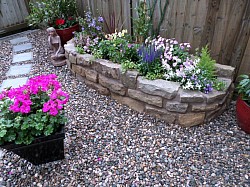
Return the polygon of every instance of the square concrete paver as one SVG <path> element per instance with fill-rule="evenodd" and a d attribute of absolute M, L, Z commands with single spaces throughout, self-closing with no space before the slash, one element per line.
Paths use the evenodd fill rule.
<path fill-rule="evenodd" d="M 20 37 L 10 40 L 10 43 L 13 45 L 17 45 L 15 44 L 26 42 L 30 40 L 25 36 L 26 37 Z"/>
<path fill-rule="evenodd" d="M 30 71 L 32 67 L 32 64 L 22 64 L 24 65 L 19 65 L 11 66 L 8 72 L 7 71 L 7 76 L 12 76 L 19 75 L 28 74 Z"/>
<path fill-rule="evenodd" d="M 20 62 L 24 61 L 33 60 L 33 52 L 26 52 L 28 53 L 24 53 L 13 55 L 13 63 Z"/>
<path fill-rule="evenodd" d="M 27 82 L 28 78 L 29 77 L 21 77 L 23 78 L 8 79 L 3 81 L 2 86 L 0 88 L 0 92 L 1 92 L 5 89 L 3 88 L 7 88 L 11 86 L 13 88 L 18 88 L 18 87 L 23 85 Z"/>
<path fill-rule="evenodd" d="M 22 51 L 25 50 L 32 49 L 32 44 L 30 43 L 26 43 L 22 44 L 13 46 L 13 51 L 16 52 Z"/>

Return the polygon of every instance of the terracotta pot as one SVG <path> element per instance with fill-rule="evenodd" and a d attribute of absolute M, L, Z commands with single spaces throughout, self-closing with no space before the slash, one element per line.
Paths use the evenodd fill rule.
<path fill-rule="evenodd" d="M 250 134 L 250 107 L 246 102 L 241 99 L 241 97 L 238 97 L 236 104 L 236 114 L 239 126 L 242 130 L 249 134 Z"/>
<path fill-rule="evenodd" d="M 73 32 L 78 31 L 79 31 L 79 24 L 77 24 L 73 26 L 68 28 L 62 29 L 56 29 L 57 34 L 60 36 L 61 40 L 62 46 L 73 37 Z"/>

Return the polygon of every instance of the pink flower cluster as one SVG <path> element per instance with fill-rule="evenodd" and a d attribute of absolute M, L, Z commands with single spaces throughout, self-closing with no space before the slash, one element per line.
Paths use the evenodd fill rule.
<path fill-rule="evenodd" d="M 36 112 L 32 110 L 32 106 L 42 106 L 42 111 L 46 113 L 48 111 L 50 115 L 55 116 L 58 114 L 58 111 L 63 109 L 63 105 L 67 103 L 69 96 L 68 94 L 62 91 L 60 83 L 56 79 L 57 77 L 54 73 L 49 75 L 42 75 L 31 78 L 26 84 L 18 88 L 12 88 L 8 90 L 4 91 L 0 94 L 0 101 L 4 98 L 10 99 L 13 103 L 9 109 L 15 113 L 19 112 L 23 114 L 27 114 L 31 112 Z M 44 95 L 49 97 L 46 102 L 42 100 L 44 100 Z"/>

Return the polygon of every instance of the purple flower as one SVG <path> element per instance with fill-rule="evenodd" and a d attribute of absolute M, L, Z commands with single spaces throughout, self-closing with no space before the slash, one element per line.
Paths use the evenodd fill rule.
<path fill-rule="evenodd" d="M 133 47 L 133 45 L 129 43 L 127 46 L 129 48 Z"/>
<path fill-rule="evenodd" d="M 103 17 L 99 16 L 98 18 L 98 22 L 102 23 L 104 21 Z"/>
<path fill-rule="evenodd" d="M 96 30 L 100 31 L 101 29 L 101 27 L 100 26 L 96 26 Z"/>
<path fill-rule="evenodd" d="M 95 27 L 96 25 L 96 20 L 94 19 L 92 19 L 92 21 L 89 25 L 89 27 Z"/>

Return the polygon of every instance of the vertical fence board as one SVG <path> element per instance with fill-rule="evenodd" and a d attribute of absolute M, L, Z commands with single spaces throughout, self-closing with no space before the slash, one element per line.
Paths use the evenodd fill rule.
<path fill-rule="evenodd" d="M 205 22 L 206 17 L 208 10 L 208 2 L 207 0 L 205 1 L 198 1 L 197 4 L 195 14 L 196 15 L 194 19 L 195 19 L 192 35 L 193 35 L 192 40 L 190 42 L 192 47 L 192 51 L 193 53 L 195 49 L 200 47 L 201 40 L 203 32 L 204 32 Z"/>
<path fill-rule="evenodd" d="M 176 22 L 175 31 L 175 37 L 178 41 L 182 41 L 183 39 L 184 22 L 185 16 L 185 9 L 187 1 L 188 0 L 183 0 L 181 1 L 177 1 L 176 19 L 175 24 Z"/>
<path fill-rule="evenodd" d="M 227 26 L 225 30 L 224 37 L 218 61 L 222 64 L 230 64 L 230 62 L 233 50 L 233 46 L 236 41 L 237 37 L 238 33 L 239 35 L 242 20 L 242 16 L 243 16 L 247 0 L 241 0 L 237 2 L 239 3 L 231 3 L 231 9 L 227 16 L 228 17 Z"/>
<path fill-rule="evenodd" d="M 246 47 L 242 60 L 240 64 L 239 71 L 240 74 L 250 74 L 250 39 L 248 39 L 247 47 Z"/>
<path fill-rule="evenodd" d="M 183 32 L 183 37 L 182 42 L 192 42 L 193 36 L 193 30 L 195 22 L 196 12 L 197 7 L 198 3 L 196 0 L 187 0 L 186 8 L 185 13 L 184 19 L 185 17 Z"/>
<path fill-rule="evenodd" d="M 239 33 L 238 34 L 236 41 L 234 44 L 234 50 L 233 48 L 232 58 L 230 64 L 231 65 L 235 67 L 236 67 L 236 73 L 241 73 L 239 72 L 240 66 L 244 66 L 241 64 L 245 53 L 250 34 L 250 2 L 248 1 L 247 0 L 246 6 L 242 20 L 241 28 Z"/>

